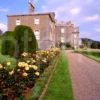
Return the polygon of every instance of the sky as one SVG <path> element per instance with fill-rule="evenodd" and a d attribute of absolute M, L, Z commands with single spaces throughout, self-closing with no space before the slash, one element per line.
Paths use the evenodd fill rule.
<path fill-rule="evenodd" d="M 36 13 L 37 12 L 51 12 L 49 11 L 55 12 L 56 16 L 56 19 L 59 21 L 69 21 L 71 20 L 77 26 L 79 26 L 80 32 L 80 37 L 85 38 L 89 38 L 95 40 L 100 41 L 100 0 L 32 0 L 35 6 Z M 27 13 L 28 11 L 28 9 L 27 4 L 28 0 L 0 0 L 0 28 L 2 31 L 6 31 L 7 29 L 7 15 L 12 14 Z"/>

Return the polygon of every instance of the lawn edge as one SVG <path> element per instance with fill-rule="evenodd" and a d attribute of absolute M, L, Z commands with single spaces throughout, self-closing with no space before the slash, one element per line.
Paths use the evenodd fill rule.
<path fill-rule="evenodd" d="M 91 58 L 93 57 L 86 55 L 88 54 L 83 54 L 82 52 L 78 51 L 73 51 L 75 52 L 83 55 L 84 56 L 88 57 L 88 58 L 93 60 L 99 63 L 100 63 L 100 61 L 94 58 Z"/>

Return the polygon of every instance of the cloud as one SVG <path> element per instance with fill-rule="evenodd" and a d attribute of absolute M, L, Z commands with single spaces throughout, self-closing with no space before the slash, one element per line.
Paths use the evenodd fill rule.
<path fill-rule="evenodd" d="M 100 32 L 100 27 L 96 27 L 94 30 L 97 32 Z"/>
<path fill-rule="evenodd" d="M 9 10 L 10 9 L 4 8 L 0 8 L 0 12 L 8 12 Z"/>
<path fill-rule="evenodd" d="M 78 8 L 72 8 L 70 11 L 70 12 L 72 15 L 76 15 L 80 13 L 81 9 L 77 7 Z"/>
<path fill-rule="evenodd" d="M 99 19 L 99 15 L 98 14 L 94 14 L 96 15 L 86 17 L 85 19 L 88 21 L 97 21 Z"/>
<path fill-rule="evenodd" d="M 7 25 L 2 23 L 0 23 L 0 30 L 4 31 L 3 32 L 7 31 Z"/>
<path fill-rule="evenodd" d="M 75 16 L 76 18 L 77 16 L 75 15 L 79 15 L 82 9 L 81 8 L 79 4 L 74 1 L 70 0 L 72 1 L 60 0 L 52 0 L 45 2 L 42 6 L 42 11 L 44 12 L 46 12 L 50 11 L 48 12 L 53 11 L 56 13 L 56 19 L 61 20 L 70 20 L 75 19 L 76 20 Z"/>
<path fill-rule="evenodd" d="M 81 35 L 81 37 L 87 38 L 91 36 L 93 34 L 89 32 L 82 32 Z"/>
<path fill-rule="evenodd" d="M 88 5 L 89 4 L 94 2 L 94 0 L 87 0 Z"/>

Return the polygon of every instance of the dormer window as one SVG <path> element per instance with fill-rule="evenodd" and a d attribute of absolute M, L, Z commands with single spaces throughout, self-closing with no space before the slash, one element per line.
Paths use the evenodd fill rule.
<path fill-rule="evenodd" d="M 16 25 L 20 25 L 21 23 L 20 19 L 17 19 L 16 21 Z"/>

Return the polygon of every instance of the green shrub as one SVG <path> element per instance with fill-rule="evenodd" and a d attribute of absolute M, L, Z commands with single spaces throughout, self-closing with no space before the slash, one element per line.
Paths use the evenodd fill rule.
<path fill-rule="evenodd" d="M 71 45 L 68 41 L 66 44 L 67 49 L 68 48 L 72 47 L 71 46 Z"/>
<path fill-rule="evenodd" d="M 22 54 L 20 53 L 26 52 L 30 52 L 31 53 L 36 51 L 37 49 L 37 42 L 34 34 L 31 28 L 27 26 L 21 25 L 20 25 L 16 27 L 15 30 L 15 36 L 14 36 L 17 42 L 17 43 L 18 46 L 16 46 L 20 48 L 18 48 L 19 50 L 17 53 L 18 56 Z"/>
<path fill-rule="evenodd" d="M 2 37 L 11 36 L 13 37 L 14 36 L 14 32 L 12 31 L 6 31 L 2 36 Z"/>
<path fill-rule="evenodd" d="M 3 34 L 1 40 L 2 40 L 1 47 L 1 53 L 5 55 L 16 56 L 14 57 L 19 58 L 22 53 L 24 52 L 28 52 L 33 53 L 37 50 L 38 46 L 35 36 L 31 28 L 27 26 L 21 25 L 20 25 L 16 27 L 14 31 L 8 31 Z"/>
<path fill-rule="evenodd" d="M 7 37 L 9 36 L 5 37 L 2 39 L 1 48 L 1 52 L 3 55 L 7 55 L 14 56 L 15 52 L 15 47 L 16 43 L 15 45 L 16 40 L 12 37 Z"/>
<path fill-rule="evenodd" d="M 7 31 L 1 35 L 0 38 L 0 51 L 1 53 L 2 41 L 4 41 L 4 38 L 11 36 L 9 37 L 13 36 L 14 32 L 12 31 Z"/>

